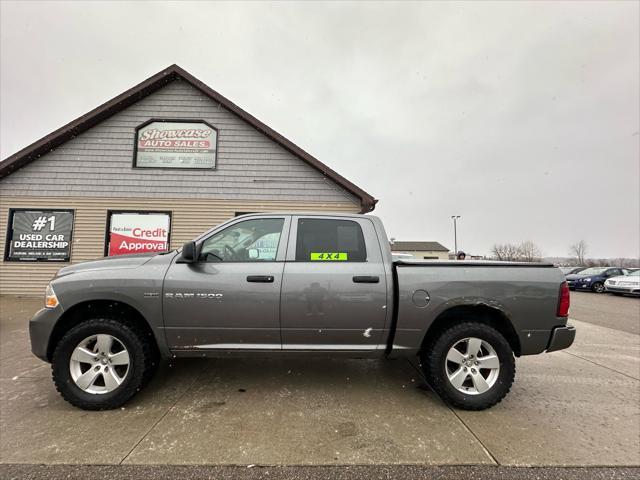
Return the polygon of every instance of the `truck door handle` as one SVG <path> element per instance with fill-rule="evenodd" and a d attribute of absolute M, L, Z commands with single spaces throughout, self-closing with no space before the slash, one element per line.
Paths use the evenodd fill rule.
<path fill-rule="evenodd" d="M 379 276 L 354 276 L 353 278 L 353 282 L 356 283 L 379 283 L 380 279 L 379 280 Z"/>
<path fill-rule="evenodd" d="M 247 282 L 268 283 L 273 283 L 274 281 L 274 276 L 266 275 L 251 275 L 247 276 Z"/>

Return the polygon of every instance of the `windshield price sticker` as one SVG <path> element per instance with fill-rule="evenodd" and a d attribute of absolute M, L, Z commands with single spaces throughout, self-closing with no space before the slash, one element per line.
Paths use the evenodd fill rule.
<path fill-rule="evenodd" d="M 348 261 L 348 254 L 343 252 L 312 252 L 310 255 L 310 261 Z"/>

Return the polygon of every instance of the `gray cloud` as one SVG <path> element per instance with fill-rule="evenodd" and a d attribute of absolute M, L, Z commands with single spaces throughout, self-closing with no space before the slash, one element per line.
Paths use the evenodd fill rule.
<path fill-rule="evenodd" d="M 460 246 L 469 252 L 487 253 L 494 242 L 533 240 L 549 255 L 565 255 L 571 242 L 585 238 L 593 256 L 640 256 L 639 7 L 638 2 L 352 3 L 103 3 L 3 2 L 1 8 L 1 143 L 2 159 L 170 64 L 177 63 L 380 199 L 376 212 L 384 220 L 390 236 L 407 240 L 437 240 L 454 249 L 449 215 L 460 214 Z"/>

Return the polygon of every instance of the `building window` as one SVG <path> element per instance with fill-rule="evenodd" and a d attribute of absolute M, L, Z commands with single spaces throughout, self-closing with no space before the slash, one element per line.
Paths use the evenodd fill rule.
<path fill-rule="evenodd" d="M 10 209 L 7 230 L 7 238 L 4 257 L 5 261 L 49 261 L 68 262 L 70 258 L 74 218 L 74 210 L 46 210 L 24 209 Z"/>
<path fill-rule="evenodd" d="M 108 211 L 107 231 L 105 245 L 105 256 L 152 252 L 164 252 L 169 250 L 169 242 L 171 219 L 171 212 L 115 211 Z"/>
<path fill-rule="evenodd" d="M 242 221 L 230 226 L 206 239 L 203 244 L 200 256 L 201 260 L 207 262 L 248 262 L 271 261 L 276 260 L 279 243 L 284 223 L 284 218 L 261 218 Z"/>
<path fill-rule="evenodd" d="M 298 220 L 296 251 L 296 261 L 332 261 L 365 262 L 367 258 L 365 243 L 361 227 L 358 223 L 350 220 L 316 219 L 305 218 Z"/>

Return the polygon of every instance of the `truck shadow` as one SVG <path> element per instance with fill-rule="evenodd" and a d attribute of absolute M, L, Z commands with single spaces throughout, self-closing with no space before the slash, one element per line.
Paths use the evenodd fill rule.
<path fill-rule="evenodd" d="M 288 358 L 238 358 L 204 359 L 174 359 L 162 363 L 153 381 L 129 403 L 143 405 L 150 398 L 167 395 L 177 389 L 182 391 L 184 396 L 196 401 L 203 398 L 210 400 L 212 395 L 216 398 L 215 403 L 227 402 L 243 394 L 257 394 L 267 397 L 290 398 L 294 397 L 357 396 L 386 395 L 395 396 L 418 395 L 435 402 L 440 402 L 419 372 L 419 366 L 403 359 L 386 360 L 382 359 Z"/>

